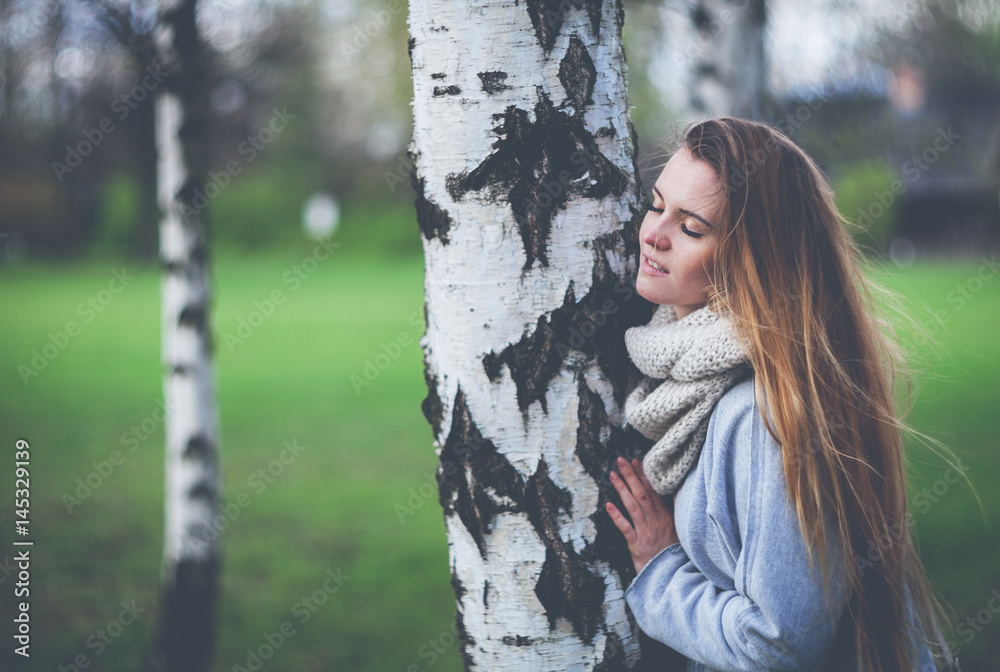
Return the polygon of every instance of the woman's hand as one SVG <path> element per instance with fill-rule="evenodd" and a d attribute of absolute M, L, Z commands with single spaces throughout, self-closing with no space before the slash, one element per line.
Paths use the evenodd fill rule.
<path fill-rule="evenodd" d="M 637 574 L 660 551 L 679 541 L 674 524 L 674 515 L 667 507 L 662 497 L 654 491 L 643 472 L 639 460 L 633 460 L 631 466 L 624 458 L 618 457 L 618 466 L 621 476 L 612 470 L 610 478 L 632 520 L 631 524 L 612 502 L 607 503 L 606 508 L 612 520 L 625 537 Z"/>

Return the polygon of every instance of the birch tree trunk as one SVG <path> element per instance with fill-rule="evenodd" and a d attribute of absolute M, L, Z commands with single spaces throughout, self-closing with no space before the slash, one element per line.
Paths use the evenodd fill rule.
<path fill-rule="evenodd" d="M 158 199 L 161 210 L 160 253 L 165 272 L 161 284 L 166 444 L 165 483 L 165 531 L 161 594 L 155 637 L 149 661 L 153 669 L 189 672 L 208 670 L 214 647 L 216 600 L 220 551 L 219 530 L 212 526 L 219 509 L 219 439 L 209 314 L 210 302 L 207 202 L 205 191 L 207 124 L 205 64 L 195 23 L 196 0 L 166 1 L 156 36 L 157 50 L 168 73 L 156 94 L 156 128 L 158 163 Z"/>
<path fill-rule="evenodd" d="M 627 105 L 621 3 L 577 0 L 570 2 L 413 0 L 410 4 L 410 48 L 414 86 L 414 136 L 410 146 L 418 223 L 423 233 L 427 330 L 422 340 L 428 394 L 422 408 L 434 431 L 439 457 L 437 480 L 446 523 L 462 650 L 467 670 L 618 670 L 635 668 L 644 653 L 622 593 L 634 574 L 625 542 L 602 507 L 615 495 L 606 477 L 617 455 L 636 456 L 644 445 L 636 432 L 622 429 L 622 406 L 633 369 L 624 347 L 623 329 L 648 320 L 651 307 L 633 292 L 638 237 L 632 223 L 644 206 L 635 184 L 635 139 Z"/>
<path fill-rule="evenodd" d="M 763 101 L 766 79 L 766 69 L 764 45 L 764 31 L 766 19 L 765 0 L 696 0 L 690 11 L 691 27 L 696 38 L 691 67 L 688 106 L 693 118 L 700 119 L 727 115 L 759 120 L 763 118 Z"/>

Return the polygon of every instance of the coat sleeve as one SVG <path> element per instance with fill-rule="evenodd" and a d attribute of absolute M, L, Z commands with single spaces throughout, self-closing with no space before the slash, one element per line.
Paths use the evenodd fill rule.
<path fill-rule="evenodd" d="M 830 602 L 826 598 L 817 557 L 811 573 L 793 505 L 787 502 L 780 448 L 757 415 L 756 405 L 748 404 L 734 412 L 726 413 L 709 434 L 706 450 L 734 450 L 743 452 L 728 464 L 743 464 L 743 473 L 737 477 L 748 479 L 738 489 L 723 481 L 737 478 L 736 473 L 714 473 L 708 480 L 707 488 L 729 488 L 729 496 L 737 499 L 736 507 L 746 507 L 746 529 L 742 531 L 732 590 L 718 587 L 694 565 L 680 542 L 664 549 L 645 566 L 626 591 L 626 600 L 641 629 L 654 639 L 711 668 L 724 671 L 762 670 L 820 670 L 829 659 L 836 637 L 838 623 L 846 607 L 846 575 L 828 524 L 828 561 L 831 575 Z M 734 445 L 710 445 L 714 440 Z"/>

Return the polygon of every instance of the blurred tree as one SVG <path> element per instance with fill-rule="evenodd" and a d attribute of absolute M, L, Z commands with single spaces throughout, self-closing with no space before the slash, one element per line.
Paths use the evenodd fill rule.
<path fill-rule="evenodd" d="M 216 612 L 221 545 L 215 519 L 220 507 L 219 434 L 215 393 L 210 314 L 211 293 L 209 272 L 208 207 L 212 192 L 206 182 L 209 139 L 209 76 L 212 66 L 199 36 L 196 19 L 197 0 L 163 1 L 155 32 L 158 61 L 168 75 L 156 92 L 156 124 L 159 204 L 162 212 L 160 257 L 165 269 L 162 284 L 162 309 L 165 406 L 170 410 L 165 419 L 166 452 L 165 529 L 161 600 L 148 663 L 150 669 L 183 672 L 199 672 L 209 669 L 215 644 Z"/>
<path fill-rule="evenodd" d="M 697 0 L 689 9 L 692 33 L 695 38 L 689 64 L 690 76 L 688 112 L 697 117 L 735 116 L 750 119 L 762 119 L 766 72 L 764 45 L 764 32 L 766 17 L 765 0 Z"/>
<path fill-rule="evenodd" d="M 209 226 L 208 207 L 215 194 L 209 189 L 210 103 L 213 62 L 197 31 L 197 0 L 166 0 L 120 4 L 110 0 L 87 0 L 97 10 L 96 15 L 143 68 L 143 88 L 154 97 L 155 106 L 139 129 L 154 131 L 155 145 L 139 147 L 142 179 L 155 178 L 160 218 L 160 259 L 164 268 L 161 303 L 164 376 L 166 458 L 165 463 L 165 526 L 160 601 L 154 633 L 145 662 L 146 669 L 171 672 L 200 672 L 210 668 L 215 643 L 218 582 L 221 549 L 220 532 L 215 525 L 220 495 L 219 437 L 210 328 Z M 139 100 L 122 102 L 123 109 L 144 109 Z"/>
<path fill-rule="evenodd" d="M 649 443 L 619 423 L 629 376 L 635 372 L 624 347 L 623 330 L 649 318 L 651 306 L 633 292 L 638 246 L 635 224 L 645 205 L 635 181 L 635 138 L 627 105 L 620 2 L 484 4 L 472 9 L 439 0 L 418 0 L 410 3 L 410 46 L 414 88 L 414 134 L 411 146 L 418 223 L 424 239 L 427 334 L 423 338 L 428 395 L 422 406 L 441 450 L 437 476 L 448 533 L 450 560 L 458 606 L 457 624 L 467 669 L 509 670 L 542 669 L 634 669 L 641 664 L 679 670 L 679 659 L 643 636 L 627 613 L 623 593 L 634 573 L 625 544 L 602 507 L 615 496 L 607 477 L 617 455 L 638 456 Z"/>

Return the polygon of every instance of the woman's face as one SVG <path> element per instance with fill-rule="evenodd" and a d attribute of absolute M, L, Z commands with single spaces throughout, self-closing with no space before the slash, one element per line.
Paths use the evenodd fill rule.
<path fill-rule="evenodd" d="M 639 235 L 641 260 L 636 283 L 638 293 L 652 303 L 673 305 L 679 319 L 706 305 L 716 241 L 716 231 L 720 225 L 715 219 L 720 201 L 719 181 L 708 164 L 695 158 L 686 147 L 682 147 L 666 164 L 653 188 L 652 206 L 643 219 Z"/>

